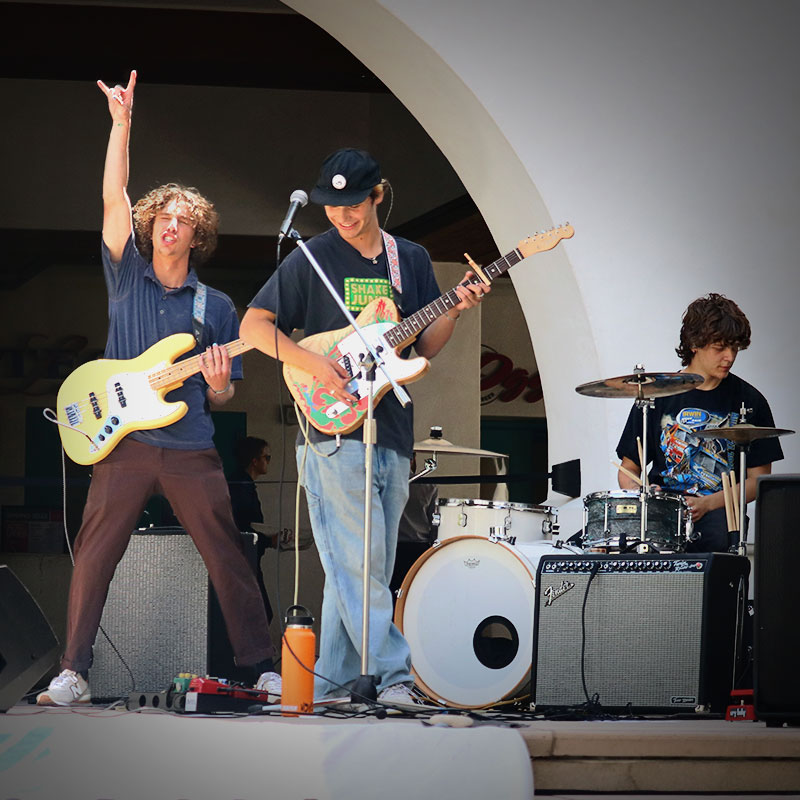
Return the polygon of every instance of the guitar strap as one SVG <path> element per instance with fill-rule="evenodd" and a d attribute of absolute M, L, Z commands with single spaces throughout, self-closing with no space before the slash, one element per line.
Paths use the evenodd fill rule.
<path fill-rule="evenodd" d="M 389 234 L 381 229 L 385 250 L 387 255 L 388 271 L 392 287 L 396 290 L 398 294 L 402 294 L 402 288 L 397 245 L 395 239 Z"/>
<path fill-rule="evenodd" d="M 198 281 L 197 284 L 194 297 L 192 323 L 194 337 L 197 343 L 198 347 L 202 348 L 202 336 L 204 327 L 207 295 L 207 289 L 206 285 Z"/>

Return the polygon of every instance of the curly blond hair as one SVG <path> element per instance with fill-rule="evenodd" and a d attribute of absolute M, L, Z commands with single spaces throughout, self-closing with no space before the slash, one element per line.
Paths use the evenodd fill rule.
<path fill-rule="evenodd" d="M 188 187 L 175 183 L 168 183 L 152 190 L 142 197 L 133 207 L 133 224 L 136 240 L 137 249 L 148 260 L 152 259 L 153 249 L 152 238 L 155 216 L 174 199 L 178 199 L 187 206 L 195 231 L 189 261 L 190 267 L 197 267 L 209 259 L 216 249 L 219 218 L 213 204 L 194 187 Z"/>

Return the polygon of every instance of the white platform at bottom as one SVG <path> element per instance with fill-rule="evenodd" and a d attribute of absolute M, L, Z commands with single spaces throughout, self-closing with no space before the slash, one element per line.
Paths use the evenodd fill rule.
<path fill-rule="evenodd" d="M 53 709 L 18 706 L 0 717 L 0 783 L 3 797 L 30 800 L 113 798 L 117 800 L 141 800 L 145 798 L 189 798 L 193 800 L 299 800 L 426 800 L 430 798 L 529 800 L 533 795 L 533 777 L 527 744 L 516 730 L 491 726 L 463 729 L 432 727 L 413 720 L 385 720 L 343 721 L 313 718 L 284 719 L 276 717 L 210 718 L 151 711 L 141 712 Z"/>

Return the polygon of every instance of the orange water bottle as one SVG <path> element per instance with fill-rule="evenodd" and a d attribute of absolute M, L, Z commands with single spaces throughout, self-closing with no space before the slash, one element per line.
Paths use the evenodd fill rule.
<path fill-rule="evenodd" d="M 295 605 L 288 608 L 285 620 L 286 624 L 282 642 L 282 659 L 281 663 L 282 683 L 281 708 L 283 716 L 296 716 L 300 713 L 312 713 L 314 694 L 315 635 L 312 629 L 313 619 L 308 610 L 303 606 Z"/>

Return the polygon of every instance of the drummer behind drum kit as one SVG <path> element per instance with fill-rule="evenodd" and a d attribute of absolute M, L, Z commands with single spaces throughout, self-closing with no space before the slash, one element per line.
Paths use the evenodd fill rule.
<path fill-rule="evenodd" d="M 543 556 L 569 558 L 585 551 L 558 539 L 557 508 L 485 500 L 440 498 L 437 541 L 411 567 L 398 592 L 394 622 L 408 640 L 417 687 L 436 703 L 457 708 L 483 708 L 520 700 L 530 686 L 533 656 L 537 569 Z M 646 443 L 642 445 L 640 491 L 597 492 L 584 497 L 583 548 L 591 553 L 682 553 L 694 535 L 686 501 L 679 495 L 651 491 L 646 479 Z M 654 397 L 682 393 L 702 383 L 702 376 L 685 373 L 647 373 L 638 364 L 632 375 L 584 384 L 575 389 L 584 396 L 633 398 L 643 414 L 643 431 L 647 431 L 647 411 Z M 454 445 L 441 438 L 440 428 L 431 438 L 415 444 L 414 451 L 434 453 L 423 475 L 435 469 L 437 453 L 496 458 L 502 454 Z M 727 438 L 741 446 L 742 456 L 740 467 L 745 475 L 745 450 L 753 439 L 783 435 L 793 431 L 761 428 L 741 424 L 713 430 L 713 438 Z"/>

